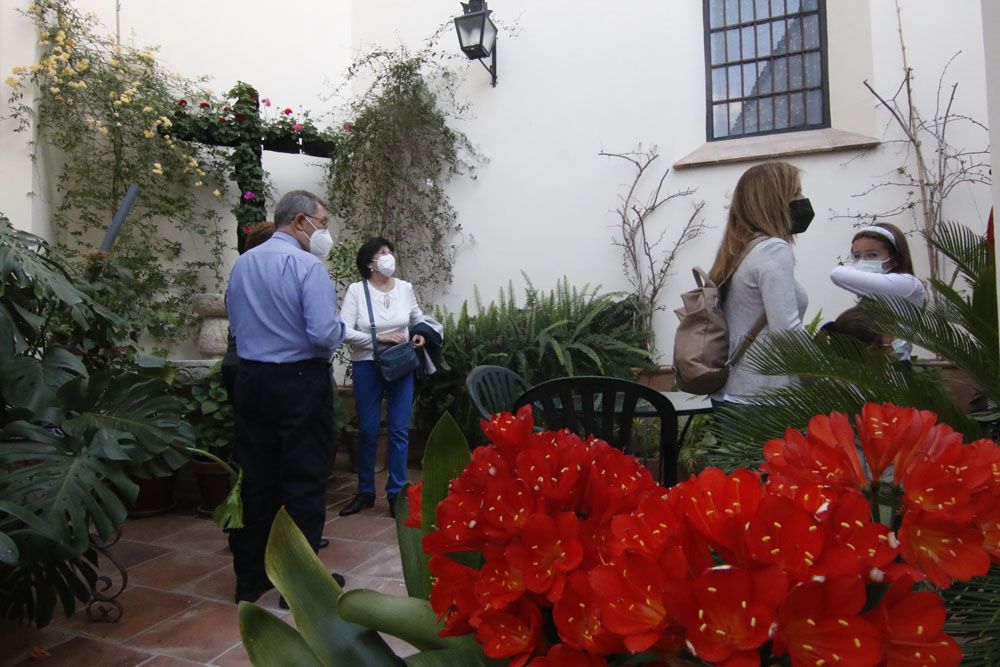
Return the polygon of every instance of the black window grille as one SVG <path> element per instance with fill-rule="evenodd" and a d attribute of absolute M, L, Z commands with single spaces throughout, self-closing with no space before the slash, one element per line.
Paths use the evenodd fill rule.
<path fill-rule="evenodd" d="M 705 48 L 707 103 L 707 137 L 712 140 L 830 127 L 826 39 L 826 0 L 704 0 Z"/>

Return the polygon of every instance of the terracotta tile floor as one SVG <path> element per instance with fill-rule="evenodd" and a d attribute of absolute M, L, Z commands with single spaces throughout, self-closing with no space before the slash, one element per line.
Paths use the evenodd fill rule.
<path fill-rule="evenodd" d="M 69 619 L 59 617 L 43 630 L 0 621 L 0 665 L 17 665 L 129 667 L 168 667 L 186 665 L 246 666 L 250 664 L 239 638 L 237 609 L 232 599 L 235 581 L 225 536 L 211 521 L 196 514 L 197 494 L 192 480 L 180 477 L 177 494 L 178 507 L 168 515 L 128 520 L 122 529 L 122 538 L 113 548 L 115 556 L 127 566 L 129 582 L 120 599 L 125 615 L 116 623 L 90 622 L 82 610 Z M 327 491 L 328 515 L 324 534 L 332 544 L 319 553 L 328 569 L 345 574 L 348 589 L 369 588 L 396 595 L 406 595 L 392 520 L 383 496 L 374 508 L 350 517 L 338 517 L 337 512 L 353 494 L 356 479 L 345 460 L 331 479 Z M 279 610 L 277 591 L 268 592 L 257 602 L 291 623 L 290 612 Z M 390 639 L 392 647 L 403 656 L 414 651 L 407 644 Z M 379 488 L 384 486 L 385 472 L 376 475 Z M 419 470 L 410 470 L 411 481 L 419 479 Z M 31 659 L 32 650 L 48 653 Z"/>

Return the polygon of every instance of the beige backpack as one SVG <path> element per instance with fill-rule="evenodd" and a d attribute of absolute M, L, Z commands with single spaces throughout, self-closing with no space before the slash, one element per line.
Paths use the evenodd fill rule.
<path fill-rule="evenodd" d="M 729 333 L 725 314 L 722 307 L 725 281 L 716 286 L 701 268 L 695 266 L 693 273 L 697 287 L 681 295 L 683 307 L 674 311 L 680 319 L 674 342 L 673 363 L 677 389 L 693 394 L 708 395 L 721 390 L 726 384 L 730 369 L 748 348 L 766 324 L 766 313 L 762 315 L 731 354 L 729 348 Z M 754 246 L 769 237 L 760 236 L 750 242 L 740 258 L 740 263 Z"/>

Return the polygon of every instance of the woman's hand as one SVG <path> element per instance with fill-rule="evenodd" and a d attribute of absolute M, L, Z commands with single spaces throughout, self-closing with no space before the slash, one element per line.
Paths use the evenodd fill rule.
<path fill-rule="evenodd" d="M 400 332 L 394 333 L 385 333 L 377 335 L 380 343 L 395 345 L 406 341 L 406 336 Z"/>
<path fill-rule="evenodd" d="M 418 349 L 423 347 L 426 342 L 424 337 L 419 334 L 415 334 L 412 339 L 414 348 Z"/>

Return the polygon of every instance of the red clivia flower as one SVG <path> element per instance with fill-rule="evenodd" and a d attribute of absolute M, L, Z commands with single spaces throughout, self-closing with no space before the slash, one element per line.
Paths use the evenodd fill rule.
<path fill-rule="evenodd" d="M 482 498 L 482 509 L 479 522 L 481 531 L 487 541 L 503 544 L 520 535 L 529 516 L 534 510 L 534 494 L 523 481 L 513 478 L 496 478 L 489 483 Z"/>
<path fill-rule="evenodd" d="M 246 234 L 250 234 L 254 228 L 250 225 L 245 225 L 242 229 L 243 233 Z"/>
<path fill-rule="evenodd" d="M 761 500 L 756 515 L 746 523 L 745 535 L 747 550 L 754 562 L 760 565 L 776 564 L 794 580 L 799 581 L 807 579 L 825 547 L 826 536 L 816 520 L 802 508 L 789 499 L 773 495 L 766 495 Z"/>
<path fill-rule="evenodd" d="M 534 446 L 518 453 L 515 462 L 515 473 L 529 485 L 550 512 L 555 513 L 566 510 L 576 510 L 584 489 L 583 482 L 591 465 L 591 452 L 589 446 L 577 437 L 561 431 L 550 441 L 537 437 Z"/>
<path fill-rule="evenodd" d="M 608 667 L 608 662 L 601 656 L 563 644 L 554 644 L 549 649 L 548 653 L 541 657 L 537 657 L 529 663 L 529 667 Z"/>
<path fill-rule="evenodd" d="M 476 632 L 476 639 L 482 644 L 485 655 L 492 658 L 510 658 L 510 667 L 522 667 L 532 656 L 540 655 L 546 650 L 547 646 L 542 633 L 542 618 L 540 608 L 534 603 L 523 599 L 510 607 L 500 610 L 488 610 L 481 615 Z"/>
<path fill-rule="evenodd" d="M 210 104 L 207 102 L 202 102 L 199 104 L 199 108 L 203 109 L 207 109 L 210 108 Z"/>
<path fill-rule="evenodd" d="M 685 525 L 674 508 L 674 503 L 667 497 L 652 494 L 644 497 L 635 512 L 615 516 L 611 523 L 611 530 L 616 540 L 610 547 L 612 554 L 619 555 L 627 551 L 657 558 L 667 546 L 674 544 L 678 537 L 678 533 Z M 675 493 L 672 498 L 678 498 Z"/>
<path fill-rule="evenodd" d="M 286 108 L 283 110 L 283 114 L 286 115 L 291 115 L 293 112 L 294 111 L 290 108 Z"/>
<path fill-rule="evenodd" d="M 945 607 L 939 595 L 931 592 L 911 592 L 914 581 L 905 576 L 891 585 L 876 608 L 863 616 L 884 635 L 886 665 L 915 667 L 932 664 L 936 667 L 950 667 L 960 665 L 963 652 L 953 638 L 943 632 L 945 620 Z"/>
<path fill-rule="evenodd" d="M 519 563 L 514 562 L 505 555 L 503 548 L 498 545 L 487 545 L 484 549 L 485 562 L 480 571 L 480 575 L 475 584 L 476 597 L 480 606 L 484 609 L 498 609 L 506 607 L 524 596 L 526 591 L 525 574 Z"/>
<path fill-rule="evenodd" d="M 723 559 L 730 563 L 738 564 L 737 551 L 742 545 L 744 527 L 749 519 L 756 515 L 761 495 L 761 486 L 758 475 L 746 469 L 740 469 L 729 475 L 716 468 L 710 468 L 676 487 L 676 492 L 681 494 L 680 508 L 692 528 L 704 537 Z"/>
<path fill-rule="evenodd" d="M 188 103 L 186 99 L 179 99 L 177 103 L 179 106 L 183 107 L 187 105 Z"/>
<path fill-rule="evenodd" d="M 408 516 L 404 522 L 404 526 L 415 528 L 422 528 L 422 482 L 407 486 L 407 500 Z"/>
<path fill-rule="evenodd" d="M 482 503 L 482 496 L 474 494 L 452 492 L 438 505 L 436 515 L 438 529 L 425 535 L 422 542 L 423 550 L 430 554 L 442 554 L 456 552 L 481 550 L 486 541 L 478 522 Z"/>
<path fill-rule="evenodd" d="M 765 445 L 764 454 L 766 462 L 763 469 L 770 474 L 781 474 L 801 484 L 823 484 L 838 488 L 861 488 L 866 482 L 855 447 L 854 433 L 846 416 L 835 412 L 830 415 L 813 417 L 809 424 L 808 436 L 804 437 L 798 430 L 787 428 L 784 439 L 772 439 Z"/>
<path fill-rule="evenodd" d="M 922 413 L 910 408 L 900 408 L 890 404 L 867 403 L 863 406 L 861 415 L 855 416 L 861 445 L 870 468 L 872 480 L 879 480 L 887 467 L 897 458 L 904 459 L 913 451 L 920 447 L 929 427 L 937 419 L 935 414 L 927 412 Z"/>
<path fill-rule="evenodd" d="M 583 548 L 580 540 L 581 522 L 573 512 L 563 512 L 554 517 L 543 514 L 532 514 L 526 520 L 519 539 L 506 547 L 505 555 L 512 565 L 523 571 L 526 588 L 531 592 L 545 595 L 553 604 L 561 597 L 566 583 L 566 574 L 576 569 L 583 560 Z"/>
<path fill-rule="evenodd" d="M 670 599 L 671 612 L 684 627 L 687 645 L 699 659 L 713 663 L 732 664 L 759 664 L 758 648 L 769 639 L 777 605 L 785 589 L 783 576 L 775 567 L 753 571 L 724 566 L 706 570 Z"/>
<path fill-rule="evenodd" d="M 1000 498 L 985 494 L 982 494 L 977 500 L 975 506 L 975 521 L 983 535 L 983 547 L 989 554 L 994 564 L 1000 565 Z"/>
<path fill-rule="evenodd" d="M 865 603 L 867 590 L 859 577 L 832 577 L 822 581 L 809 581 L 801 583 L 791 590 L 779 609 L 777 616 L 777 629 L 773 646 L 775 655 L 791 655 L 793 665 L 849 665 L 853 667 L 873 667 L 881 662 L 883 655 L 883 635 L 874 625 L 858 616 Z"/>
<path fill-rule="evenodd" d="M 613 516 L 621 513 L 634 511 L 645 494 L 657 488 L 648 470 L 636 459 L 612 447 L 602 440 L 592 439 L 589 443 L 592 455 L 592 460 L 580 511 L 601 522 L 609 522 Z"/>
<path fill-rule="evenodd" d="M 820 517 L 827 535 L 827 544 L 822 556 L 810 573 L 814 576 L 832 577 L 837 576 L 859 576 L 866 581 L 880 582 L 886 577 L 891 564 L 898 554 L 898 544 L 887 526 L 870 520 L 871 510 L 869 501 L 859 491 L 846 491 L 831 502 L 828 509 Z"/>
<path fill-rule="evenodd" d="M 471 616 L 480 609 L 474 591 L 474 585 L 479 576 L 479 571 L 461 564 L 446 556 L 431 556 L 429 566 L 433 584 L 429 600 L 432 608 L 438 615 L 439 619 L 444 618 L 444 629 L 440 632 L 441 636 L 461 635 L 473 633 L 474 629 L 470 623 Z"/>
<path fill-rule="evenodd" d="M 624 644 L 620 636 L 609 631 L 603 624 L 601 619 L 599 599 L 595 591 L 591 588 L 588 575 L 581 571 L 576 571 L 570 577 L 563 595 L 553 606 L 552 615 L 559 635 L 565 644 L 588 653 L 606 655 L 624 650 Z"/>
<path fill-rule="evenodd" d="M 589 572 L 589 584 L 600 602 L 600 612 L 604 627 L 613 632 L 623 636 L 626 648 L 631 652 L 645 651 L 657 643 L 672 620 L 667 611 L 666 596 L 678 585 L 668 577 L 668 571 L 658 561 L 643 555 L 627 553 L 608 564 L 595 567 Z"/>
<path fill-rule="evenodd" d="M 485 435 L 504 456 L 510 463 L 514 462 L 518 453 L 535 443 L 533 407 L 525 404 L 515 414 L 507 413 L 494 414 L 490 420 L 480 420 L 480 425 Z"/>
<path fill-rule="evenodd" d="M 485 491 L 488 484 L 495 478 L 511 478 L 514 474 L 508 461 L 495 446 L 476 447 L 472 452 L 472 460 L 466 467 L 451 483 L 449 493 L 475 494 L 481 496 Z"/>
<path fill-rule="evenodd" d="M 957 521 L 945 513 L 932 513 L 917 509 L 910 509 L 904 516 L 898 535 L 901 554 L 905 561 L 917 566 L 940 588 L 949 588 L 955 579 L 963 581 L 986 574 L 990 566 L 990 557 L 983 545 L 983 532 L 970 522 Z"/>

